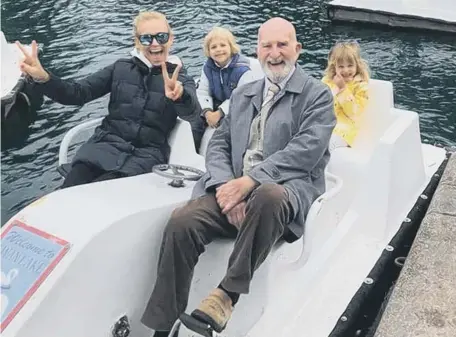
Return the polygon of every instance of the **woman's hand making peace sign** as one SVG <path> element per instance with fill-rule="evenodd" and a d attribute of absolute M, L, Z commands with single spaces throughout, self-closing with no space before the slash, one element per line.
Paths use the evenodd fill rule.
<path fill-rule="evenodd" d="M 16 45 L 20 48 L 25 58 L 21 62 L 19 66 L 21 71 L 26 74 L 33 78 L 34 81 L 41 82 L 45 82 L 49 80 L 49 74 L 45 71 L 40 62 L 38 58 L 38 49 L 36 41 L 32 41 L 32 50 L 31 55 L 20 42 L 16 41 Z"/>
<path fill-rule="evenodd" d="M 162 69 L 162 73 L 164 81 L 164 85 L 165 93 L 166 97 L 174 101 L 178 100 L 182 96 L 183 92 L 183 86 L 181 82 L 177 80 L 179 72 L 182 67 L 179 63 L 174 71 L 170 79 L 165 62 L 161 64 Z"/>

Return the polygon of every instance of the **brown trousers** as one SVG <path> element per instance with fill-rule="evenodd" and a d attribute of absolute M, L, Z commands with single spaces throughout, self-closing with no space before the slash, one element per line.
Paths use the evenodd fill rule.
<path fill-rule="evenodd" d="M 170 330 L 175 321 L 186 309 L 194 268 L 198 260 L 199 255 L 205 251 L 205 246 L 215 239 L 223 237 L 236 238 L 233 250 L 228 262 L 227 272 L 221 283 L 224 289 L 232 292 L 245 294 L 249 292 L 249 286 L 254 272 L 267 257 L 276 241 L 282 236 L 287 225 L 293 217 L 291 205 L 286 191 L 281 185 L 271 184 L 263 184 L 253 191 L 247 202 L 245 218 L 239 230 L 228 222 L 227 217 L 221 213 L 214 194 L 210 194 L 191 201 L 184 206 L 174 211 L 164 231 L 159 258 L 156 283 L 142 319 L 143 324 L 155 330 Z"/>

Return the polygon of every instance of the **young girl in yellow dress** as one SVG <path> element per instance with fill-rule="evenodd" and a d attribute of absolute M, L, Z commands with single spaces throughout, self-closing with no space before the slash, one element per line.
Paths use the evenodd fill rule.
<path fill-rule="evenodd" d="M 338 42 L 332 48 L 329 54 L 327 67 L 322 81 L 329 86 L 334 96 L 334 106 L 337 122 L 331 138 L 329 148 L 331 152 L 336 148 L 341 147 L 349 147 L 353 145 L 359 130 L 361 120 L 368 101 L 368 90 L 369 72 L 367 62 L 361 58 L 359 45 L 355 42 Z"/>

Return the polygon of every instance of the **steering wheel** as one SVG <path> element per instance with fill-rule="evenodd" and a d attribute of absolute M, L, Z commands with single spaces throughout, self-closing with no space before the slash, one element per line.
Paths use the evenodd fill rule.
<path fill-rule="evenodd" d="M 161 164 L 157 165 L 153 165 L 152 172 L 167 178 L 174 179 L 168 184 L 174 187 L 184 187 L 184 180 L 195 181 L 200 179 L 204 173 L 203 171 L 193 167 L 183 165 L 171 164 Z M 180 171 L 190 172 L 195 174 L 185 174 Z M 170 170 L 173 172 L 166 172 Z"/>

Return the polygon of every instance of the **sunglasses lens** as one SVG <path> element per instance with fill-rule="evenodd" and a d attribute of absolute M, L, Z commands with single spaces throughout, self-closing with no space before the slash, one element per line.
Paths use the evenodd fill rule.
<path fill-rule="evenodd" d="M 168 42 L 169 38 L 169 34 L 167 33 L 157 33 L 155 37 L 158 43 L 160 44 L 164 44 Z"/>
<path fill-rule="evenodd" d="M 153 39 L 151 35 L 149 34 L 143 34 L 145 35 L 140 35 L 139 38 L 140 43 L 145 46 L 149 46 L 152 42 Z"/>

